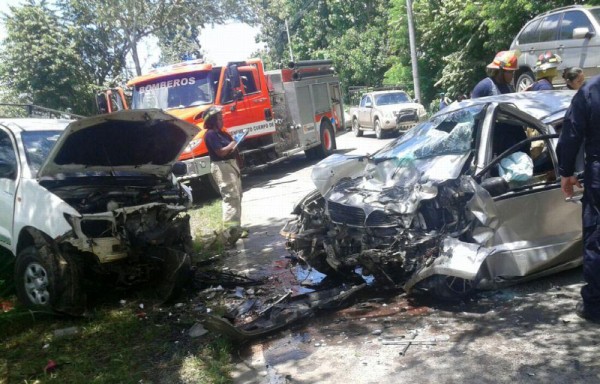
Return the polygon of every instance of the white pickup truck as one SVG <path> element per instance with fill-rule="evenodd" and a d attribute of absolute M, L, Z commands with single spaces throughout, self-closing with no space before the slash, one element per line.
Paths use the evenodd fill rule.
<path fill-rule="evenodd" d="M 30 307 L 77 315 L 85 311 L 86 299 L 85 283 L 100 282 L 127 287 L 141 283 L 158 282 L 155 287 L 162 298 L 168 298 L 189 273 L 191 246 L 189 216 L 184 213 L 191 202 L 191 192 L 178 182 L 173 174 L 185 173 L 185 164 L 175 162 L 187 144 L 197 134 L 197 127 L 158 110 L 131 110 L 72 121 L 52 119 L 0 119 L 0 246 L 15 256 L 15 285 L 19 300 Z"/>
<path fill-rule="evenodd" d="M 385 91 L 376 91 L 365 93 L 361 97 L 359 106 L 351 108 L 349 112 L 351 116 L 352 125 L 352 129 L 356 137 L 362 136 L 364 130 L 374 130 L 377 138 L 380 139 L 384 137 L 386 133 L 404 132 L 416 125 L 417 123 L 426 119 L 426 111 L 423 105 L 411 101 L 407 93 L 399 90 L 387 90 Z"/>

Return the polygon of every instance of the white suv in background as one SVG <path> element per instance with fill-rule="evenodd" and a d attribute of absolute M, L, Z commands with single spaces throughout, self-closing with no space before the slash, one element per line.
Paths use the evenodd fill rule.
<path fill-rule="evenodd" d="M 512 43 L 510 49 L 522 51 L 518 61 L 519 68 L 515 76 L 516 88 L 519 92 L 528 87 L 535 79 L 533 69 L 539 55 L 548 51 L 558 54 L 563 61 L 559 69 L 571 67 L 579 67 L 583 69 L 586 78 L 600 74 L 600 6 L 592 7 L 587 7 L 580 5 L 572 5 L 543 13 L 537 16 L 523 27 Z M 554 81 L 555 87 L 564 85 L 563 77 L 555 77 Z"/>

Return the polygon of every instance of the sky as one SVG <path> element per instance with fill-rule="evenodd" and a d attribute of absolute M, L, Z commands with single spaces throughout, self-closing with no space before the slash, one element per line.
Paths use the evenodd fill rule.
<path fill-rule="evenodd" d="M 200 36 L 201 47 L 207 61 L 221 64 L 230 61 L 243 60 L 249 58 L 252 53 L 263 47 L 263 45 L 255 43 L 254 38 L 258 34 L 259 30 L 246 24 L 232 22 L 227 24 L 221 25 L 209 26 L 201 31 Z M 24 2 L 21 0 L 0 0 L 0 13 L 4 13 L 9 11 L 9 5 L 19 5 Z M 141 52 L 156 52 L 156 46 L 154 40 L 150 40 L 145 42 L 139 47 Z M 156 62 L 156 58 L 151 55 L 146 53 L 146 57 L 142 57 L 143 70 L 149 70 L 152 63 Z M 0 21 L 0 40 L 5 37 L 4 25 Z"/>

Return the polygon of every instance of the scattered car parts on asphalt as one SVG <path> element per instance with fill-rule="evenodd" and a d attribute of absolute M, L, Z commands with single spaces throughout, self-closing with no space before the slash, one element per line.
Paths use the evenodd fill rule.
<path fill-rule="evenodd" d="M 259 338 L 283 329 L 302 320 L 306 319 L 319 311 L 337 309 L 347 305 L 353 297 L 368 285 L 364 284 L 349 286 L 341 285 L 334 288 L 298 295 L 293 298 L 288 291 L 272 304 L 267 306 L 249 321 L 245 322 L 238 318 L 233 322 L 228 318 L 207 314 L 201 314 L 201 322 L 206 329 L 220 334 L 232 340 L 239 342 L 244 342 Z"/>

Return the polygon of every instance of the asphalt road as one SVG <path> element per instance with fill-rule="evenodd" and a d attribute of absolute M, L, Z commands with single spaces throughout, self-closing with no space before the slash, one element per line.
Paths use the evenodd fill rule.
<path fill-rule="evenodd" d="M 481 293 L 475 301 L 458 305 L 408 300 L 405 296 L 377 297 L 333 313 L 323 313 L 307 322 L 262 341 L 240 347 L 233 380 L 237 383 L 401 383 L 405 382 L 472 383 L 600 383 L 600 327 L 579 319 L 573 313 L 582 283 L 580 268 L 571 271 L 500 291 Z M 287 261 L 284 240 L 278 233 L 290 214 L 293 204 L 313 189 L 310 179 L 312 163 L 303 156 L 298 156 L 265 172 L 244 178 L 243 223 L 251 228 L 250 238 L 238 242 L 237 252 L 227 258 L 225 264 L 232 269 L 256 277 L 275 279 L 283 286 L 297 284 Z M 338 153 L 372 153 L 390 140 L 378 140 L 370 134 L 357 139 L 350 132 L 337 136 Z M 404 355 L 399 355 L 405 346 L 383 343 L 391 338 L 398 342 L 414 336 L 422 344 L 409 346 Z"/>

